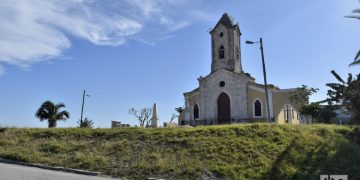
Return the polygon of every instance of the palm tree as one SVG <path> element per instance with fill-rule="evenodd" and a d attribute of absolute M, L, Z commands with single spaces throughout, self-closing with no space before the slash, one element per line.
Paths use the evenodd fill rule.
<path fill-rule="evenodd" d="M 356 65 L 360 65 L 360 49 L 355 57 L 354 62 L 351 63 L 350 66 Z M 345 16 L 349 18 L 359 19 L 360 21 L 360 15 L 357 15 L 360 14 L 360 9 L 356 9 L 352 11 L 354 12 L 352 13 L 358 13 L 354 15 L 349 16 Z"/>
<path fill-rule="evenodd" d="M 87 118 L 83 119 L 85 120 L 81 120 L 81 119 L 77 122 L 79 126 L 79 128 L 93 128 L 93 125 L 95 123 L 91 120 Z"/>
<path fill-rule="evenodd" d="M 336 106 L 341 105 L 346 107 L 348 111 L 352 114 L 352 119 L 351 123 L 358 124 L 360 124 L 360 74 L 356 75 L 355 79 L 350 72 L 346 81 L 339 76 L 335 71 L 331 71 L 331 72 L 339 82 L 340 83 L 328 83 L 325 85 L 331 88 L 327 93 L 328 97 L 327 101 L 330 105 L 334 101 Z"/>
<path fill-rule="evenodd" d="M 65 108 L 65 105 L 62 103 L 56 104 L 56 106 L 53 102 L 49 101 L 45 101 L 37 111 L 35 115 L 36 117 L 40 119 L 40 121 L 48 120 L 48 126 L 49 128 L 53 128 L 56 127 L 58 119 L 59 120 L 64 120 L 64 121 L 70 117 L 69 113 L 66 111 L 60 111 L 61 108 Z"/>
<path fill-rule="evenodd" d="M 179 113 L 177 114 L 181 114 L 183 112 L 184 108 L 182 107 L 178 107 L 174 109 L 176 110 L 175 111 Z"/>
<path fill-rule="evenodd" d="M 339 74 L 337 74 L 333 69 L 331 72 L 334 77 L 340 82 L 338 83 L 328 83 L 325 85 L 332 89 L 329 89 L 327 95 L 330 97 L 326 100 L 329 104 L 333 104 L 335 102 L 336 104 L 345 105 L 346 105 L 345 94 L 345 92 L 350 83 L 353 81 L 352 75 L 350 72 L 348 75 L 347 82 L 345 82 L 345 80 L 341 78 Z"/>

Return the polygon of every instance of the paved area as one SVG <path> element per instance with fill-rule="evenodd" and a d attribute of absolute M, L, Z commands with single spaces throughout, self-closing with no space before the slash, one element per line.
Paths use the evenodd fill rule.
<path fill-rule="evenodd" d="M 0 180 L 115 180 L 112 178 L 107 178 L 95 176 L 89 176 L 76 174 L 57 171 L 54 171 L 37 168 L 32 167 L 28 167 L 19 165 L 9 164 L 0 163 Z"/>

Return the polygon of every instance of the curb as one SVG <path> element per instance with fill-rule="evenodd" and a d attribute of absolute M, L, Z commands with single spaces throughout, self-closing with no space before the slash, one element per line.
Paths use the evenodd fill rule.
<path fill-rule="evenodd" d="M 100 175 L 100 173 L 98 172 L 85 171 L 85 170 L 74 169 L 62 167 L 55 167 L 39 164 L 28 163 L 17 161 L 5 159 L 0 158 L 0 163 L 4 163 L 11 164 L 20 165 L 24 166 L 33 167 L 50 170 L 59 171 L 68 172 L 72 173 L 85 175 L 96 176 Z"/>

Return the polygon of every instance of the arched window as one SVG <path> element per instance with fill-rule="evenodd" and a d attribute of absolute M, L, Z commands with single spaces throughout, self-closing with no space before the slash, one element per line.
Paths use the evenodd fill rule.
<path fill-rule="evenodd" d="M 293 121 L 294 120 L 301 120 L 301 114 L 299 117 L 299 114 L 297 110 L 290 104 L 285 104 L 279 112 L 278 116 L 277 117 L 277 121 L 280 123 L 298 123 Z"/>
<path fill-rule="evenodd" d="M 224 46 L 221 45 L 219 49 L 219 57 L 220 59 L 224 59 L 225 53 Z"/>
<path fill-rule="evenodd" d="M 261 103 L 259 100 L 256 100 L 254 103 L 254 113 L 255 117 L 259 117 L 262 116 L 262 112 Z"/>
<path fill-rule="evenodd" d="M 294 110 L 292 106 L 287 104 L 288 105 L 285 105 L 283 109 L 284 115 L 284 117 L 285 123 L 289 123 L 291 119 L 294 119 Z"/>
<path fill-rule="evenodd" d="M 198 119 L 199 117 L 199 108 L 197 104 L 195 104 L 194 109 L 194 119 Z"/>

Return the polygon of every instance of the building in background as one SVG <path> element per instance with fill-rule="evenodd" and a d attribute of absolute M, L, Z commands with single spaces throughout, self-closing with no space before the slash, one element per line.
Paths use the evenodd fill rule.
<path fill-rule="evenodd" d="M 206 125 L 215 124 L 223 124 L 247 122 L 259 122 L 266 121 L 267 117 L 265 86 L 255 82 L 255 79 L 248 73 L 244 72 L 241 62 L 241 32 L 238 24 L 234 24 L 228 14 L 225 13 L 210 32 L 211 38 L 211 53 L 212 61 L 210 74 L 204 77 L 198 77 L 199 86 L 192 91 L 184 93 L 185 103 L 185 108 L 182 115 L 179 116 L 179 121 L 181 125 L 194 124 L 202 124 Z M 298 89 L 282 89 L 270 84 L 268 87 L 270 111 L 270 115 L 273 122 L 280 124 L 299 124 L 301 121 L 298 111 L 299 105 L 295 104 L 288 99 Z"/>

